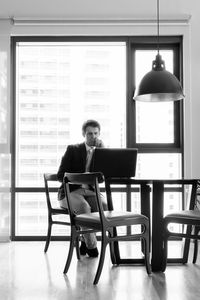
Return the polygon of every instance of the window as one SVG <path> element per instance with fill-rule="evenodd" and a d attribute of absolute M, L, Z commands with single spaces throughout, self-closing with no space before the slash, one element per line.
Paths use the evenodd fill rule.
<path fill-rule="evenodd" d="M 66 42 L 50 41 L 27 41 L 20 38 L 15 38 L 13 51 L 15 56 L 15 80 L 16 84 L 15 97 L 15 112 L 16 120 L 14 125 L 15 141 L 15 149 L 13 149 L 15 155 L 14 170 L 15 205 L 14 210 L 15 223 L 13 227 L 14 235 L 19 236 L 44 235 L 47 221 L 46 210 L 40 210 L 41 206 L 44 201 L 43 197 L 33 197 L 30 189 L 40 188 L 44 186 L 43 177 L 44 172 L 57 172 L 61 158 L 68 144 L 75 143 L 83 140 L 81 128 L 84 121 L 91 118 L 96 119 L 100 122 L 102 128 L 101 135 L 105 145 L 112 147 L 126 147 L 126 43 L 122 41 L 97 42 L 87 41 Z"/>
<path fill-rule="evenodd" d="M 157 103 L 135 102 L 128 103 L 129 109 L 135 117 L 127 116 L 129 119 L 128 133 L 129 137 L 128 139 L 130 147 L 136 147 L 139 151 L 137 169 L 137 177 L 142 178 L 180 178 L 183 172 L 182 163 L 183 159 L 182 155 L 183 151 L 182 120 L 182 105 L 181 101 L 173 102 Z M 131 38 L 130 44 L 131 52 L 129 56 L 129 64 L 131 67 L 130 74 L 132 81 L 129 80 L 129 94 L 132 91 L 146 73 L 151 70 L 153 61 L 157 53 L 157 42 L 153 43 L 153 38 L 138 38 Z M 160 53 L 165 62 L 166 70 L 170 71 L 180 78 L 180 67 L 179 63 L 181 58 L 180 50 L 181 44 L 181 38 L 176 38 L 162 37 L 160 43 Z"/>
<path fill-rule="evenodd" d="M 44 204 L 43 185 L 43 172 L 52 172 L 56 173 L 62 156 L 68 144 L 75 143 L 82 140 L 81 129 L 82 124 L 86 119 L 93 118 L 98 120 L 102 126 L 101 136 L 106 146 L 113 147 L 138 147 L 137 178 L 154 177 L 176 178 L 182 175 L 183 150 L 182 145 L 182 108 L 181 103 L 136 103 L 132 100 L 134 88 L 144 74 L 151 69 L 151 65 L 156 53 L 156 41 L 155 37 L 93 38 L 73 38 L 61 37 L 57 38 L 37 37 L 12 37 L 14 99 L 13 104 L 13 131 L 12 168 L 13 172 L 12 203 L 12 238 L 25 237 L 37 237 L 45 235 L 47 218 Z M 176 37 L 160 38 L 161 53 L 169 71 L 174 72 L 177 77 L 181 78 L 180 63 L 181 39 Z M 131 209 L 139 210 L 138 197 L 134 193 L 128 196 L 122 193 L 117 196 L 117 204 L 120 208 L 129 207 L 128 199 L 132 199 Z M 58 236 L 64 233 L 59 229 L 53 233 Z M 170 201 L 171 210 L 173 205 Z"/>

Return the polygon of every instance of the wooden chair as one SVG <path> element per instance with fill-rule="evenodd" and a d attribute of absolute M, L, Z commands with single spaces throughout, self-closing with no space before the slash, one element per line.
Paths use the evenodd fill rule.
<path fill-rule="evenodd" d="M 200 211 L 200 198 L 199 200 L 200 194 L 200 182 L 198 179 L 197 191 L 196 206 L 195 204 L 196 209 Z M 193 259 L 193 263 L 196 263 L 198 252 L 198 239 L 194 240 L 194 248 Z M 200 227 L 196 226 L 195 229 L 195 233 L 197 236 L 200 232 Z"/>
<path fill-rule="evenodd" d="M 193 263 L 196 263 L 198 252 L 198 241 L 200 238 L 199 239 L 195 239 L 194 242 L 194 248 L 193 259 Z M 194 230 L 195 230 L 195 235 L 199 235 L 200 231 L 200 227 L 196 226 Z"/>
<path fill-rule="evenodd" d="M 188 203 L 189 205 L 189 209 L 171 213 L 165 216 L 163 222 L 163 256 L 162 271 L 165 271 L 167 263 L 167 255 L 168 241 L 169 237 L 185 238 L 185 243 L 183 257 L 180 261 L 183 263 L 187 263 L 189 249 L 190 239 L 200 239 L 200 235 L 198 235 L 198 230 L 196 230 L 200 225 L 200 211 L 196 210 L 195 209 L 197 186 L 198 180 L 184 180 L 183 178 L 181 185 L 183 187 L 185 186 L 190 187 L 190 191 L 187 192 L 189 199 Z M 170 231 L 169 226 L 170 223 L 174 223 L 182 225 L 182 232 L 174 232 Z M 186 231 L 185 229 L 186 224 Z M 194 256 L 193 261 L 194 263 Z"/>
<path fill-rule="evenodd" d="M 99 196 L 100 192 L 99 183 L 104 182 L 103 174 L 98 172 L 92 173 L 65 173 L 64 182 L 65 193 L 68 205 L 68 208 L 71 220 L 71 237 L 69 250 L 67 259 L 64 270 L 65 274 L 69 269 L 73 253 L 74 243 L 78 236 L 87 232 L 101 232 L 101 249 L 99 262 L 93 284 L 97 284 L 99 280 L 104 262 L 106 246 L 110 243 L 110 248 L 111 260 L 113 264 L 117 264 L 114 251 L 114 241 L 131 241 L 139 238 L 143 240 L 144 248 L 145 264 L 148 275 L 151 273 L 151 268 L 149 262 L 149 250 L 150 246 L 149 229 L 149 220 L 146 216 L 129 212 L 125 212 L 112 210 L 106 211 L 103 210 L 102 203 Z M 71 183 L 80 185 L 84 184 L 93 185 L 96 195 L 96 199 L 98 207 L 98 212 L 88 213 L 77 215 L 74 214 L 70 204 L 70 197 L 69 186 Z M 119 226 L 130 226 L 133 225 L 142 225 L 143 229 L 141 233 L 135 234 L 128 233 L 122 236 L 116 235 L 113 229 Z M 88 230 L 82 230 L 81 227 L 88 228 Z M 112 203 L 107 206 L 112 208 Z"/>
<path fill-rule="evenodd" d="M 71 226 L 68 210 L 66 209 L 59 208 L 57 207 L 55 208 L 52 203 L 53 202 L 52 199 L 50 191 L 50 188 L 53 188 L 52 186 L 50 187 L 50 182 L 51 184 L 51 185 L 56 182 L 58 182 L 57 175 L 58 174 L 55 174 L 45 173 L 44 176 L 45 192 L 46 196 L 46 200 L 48 212 L 48 225 L 47 236 L 44 251 L 46 253 L 48 249 L 51 238 L 52 225 L 54 224 L 59 225 L 64 225 Z M 58 216 L 59 215 L 65 215 L 66 219 L 66 221 L 64 221 L 54 220 L 54 216 Z M 76 246 L 77 258 L 80 259 L 79 247 L 79 243 L 77 239 L 76 244 Z M 54 187 L 55 191 L 56 192 L 57 192 L 57 188 Z"/>

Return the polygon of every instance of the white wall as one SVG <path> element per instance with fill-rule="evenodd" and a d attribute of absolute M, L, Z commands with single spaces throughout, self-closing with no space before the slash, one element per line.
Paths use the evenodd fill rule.
<path fill-rule="evenodd" d="M 10 33 L 9 29 L 10 27 L 7 21 L 1 21 L 0 24 L 0 117 L 1 119 L 0 126 L 3 126 L 0 130 L 0 188 L 0 241 L 9 241 L 10 229 L 10 183 L 11 173 L 10 164 L 11 160 L 10 153 L 10 93 L 10 83 L 9 79 L 10 75 L 9 71 L 10 59 Z M 8 172 L 4 173 L 6 169 Z"/>

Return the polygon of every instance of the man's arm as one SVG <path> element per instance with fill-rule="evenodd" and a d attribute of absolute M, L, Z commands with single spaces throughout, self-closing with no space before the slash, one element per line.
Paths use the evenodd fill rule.
<path fill-rule="evenodd" d="M 61 160 L 61 162 L 57 173 L 57 177 L 60 182 L 64 181 L 63 180 L 64 174 L 67 170 L 70 170 L 71 160 L 71 146 L 69 145 L 66 150 L 66 151 Z"/>

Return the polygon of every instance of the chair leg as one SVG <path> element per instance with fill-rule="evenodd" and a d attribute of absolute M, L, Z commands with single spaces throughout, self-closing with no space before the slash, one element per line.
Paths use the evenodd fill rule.
<path fill-rule="evenodd" d="M 74 244 L 76 240 L 77 236 L 76 235 L 76 230 L 72 228 L 71 231 L 70 243 L 69 248 L 67 260 L 65 265 L 63 273 L 67 273 L 70 265 L 73 253 L 74 248 Z"/>
<path fill-rule="evenodd" d="M 104 262 L 105 256 L 105 252 L 107 244 L 107 239 L 105 231 L 104 233 L 102 233 L 101 250 L 99 262 L 95 277 L 94 281 L 93 282 L 94 285 L 98 284 L 99 279 L 101 274 Z"/>
<path fill-rule="evenodd" d="M 163 273 L 166 269 L 167 263 L 168 244 L 168 237 L 165 237 L 163 243 L 163 258 L 162 265 L 162 269 L 161 269 Z"/>
<path fill-rule="evenodd" d="M 114 242 L 110 242 L 109 244 L 110 248 L 110 253 L 111 261 L 113 265 L 117 264 L 116 259 L 114 246 Z M 114 235 L 113 234 L 113 230 L 112 230 L 110 231 L 109 232 L 109 236 L 111 239 Z"/>
<path fill-rule="evenodd" d="M 118 241 L 114 241 L 113 244 L 114 250 L 115 260 L 115 264 L 119 265 L 121 260 L 120 254 L 119 243 Z M 112 235 L 113 233 L 113 237 L 117 237 L 117 229 L 115 226 L 113 229 Z"/>
<path fill-rule="evenodd" d="M 151 272 L 150 257 L 150 248 L 149 235 L 148 233 L 146 237 L 142 239 L 143 243 L 142 242 L 143 248 L 143 249 L 145 257 L 145 263 L 147 274 L 151 274 L 152 270 Z"/>
<path fill-rule="evenodd" d="M 190 238 L 185 238 L 184 246 L 183 255 L 183 264 L 186 264 L 188 261 L 189 252 L 190 244 Z M 192 225 L 187 225 L 186 234 L 188 235 L 192 233 Z"/>
<path fill-rule="evenodd" d="M 46 241 L 44 251 L 46 253 L 48 249 L 51 237 L 51 234 L 52 224 L 50 221 L 48 224 L 48 228 Z"/>
<path fill-rule="evenodd" d="M 193 260 L 193 264 L 195 264 L 197 259 L 198 249 L 198 240 L 196 240 L 198 239 L 194 240 L 194 247 Z"/>
<path fill-rule="evenodd" d="M 197 259 L 198 249 L 198 241 L 196 238 L 194 241 L 194 246 L 193 261 L 194 265 L 195 264 Z M 197 235 L 200 229 L 200 228 L 196 226 L 195 229 L 195 230 L 194 234 Z"/>
<path fill-rule="evenodd" d="M 79 242 L 79 237 L 78 235 L 75 241 L 76 252 L 77 258 L 79 261 L 80 259 L 80 255 Z"/>

